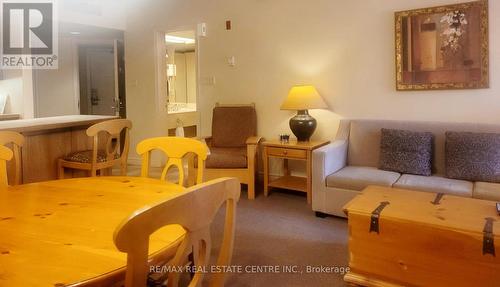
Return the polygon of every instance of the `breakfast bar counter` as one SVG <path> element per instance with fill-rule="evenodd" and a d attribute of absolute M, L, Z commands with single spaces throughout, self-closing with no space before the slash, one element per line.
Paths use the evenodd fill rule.
<path fill-rule="evenodd" d="M 57 179 L 57 160 L 62 157 L 70 153 L 82 150 L 88 150 L 92 148 L 92 139 L 86 135 L 86 129 L 92 125 L 107 120 L 117 118 L 114 116 L 74 115 L 69 116 L 49 117 L 45 118 L 14 120 L 0 122 L 0 131 L 15 131 L 24 135 L 25 141 L 21 151 L 22 183 L 29 183 Z M 9 170 L 14 169 L 14 162 L 9 162 Z M 12 182 L 10 176 L 15 172 L 9 172 L 9 182 Z"/>
<path fill-rule="evenodd" d="M 85 115 L 70 115 L 68 116 L 64 116 L 50 117 L 30 119 L 14 120 L 4 121 L 0 122 L 0 131 L 6 130 L 15 131 L 22 133 L 31 132 L 40 132 L 57 129 L 70 127 L 87 126 L 106 120 L 117 118 L 114 116 L 107 116 Z"/>

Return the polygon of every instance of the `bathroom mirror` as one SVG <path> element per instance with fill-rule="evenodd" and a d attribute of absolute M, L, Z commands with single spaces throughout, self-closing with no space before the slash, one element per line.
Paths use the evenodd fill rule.
<path fill-rule="evenodd" d="M 196 32 L 193 30 L 171 32 L 165 34 L 165 65 L 166 85 L 162 85 L 166 88 L 167 105 L 168 113 L 175 113 L 192 112 L 196 111 L 197 85 L 197 64 L 196 41 Z"/>

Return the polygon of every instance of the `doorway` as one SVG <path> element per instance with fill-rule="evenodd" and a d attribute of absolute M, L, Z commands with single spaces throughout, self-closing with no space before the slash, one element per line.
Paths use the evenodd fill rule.
<path fill-rule="evenodd" d="M 78 50 L 79 64 L 80 98 L 79 102 L 80 114 L 85 115 L 105 115 L 126 117 L 125 90 L 125 78 L 123 50 L 123 42 L 116 40 L 112 44 L 90 45 L 80 45 Z"/>

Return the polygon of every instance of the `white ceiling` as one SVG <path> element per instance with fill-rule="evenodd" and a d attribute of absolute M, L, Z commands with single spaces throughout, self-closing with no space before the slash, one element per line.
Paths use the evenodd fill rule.
<path fill-rule="evenodd" d="M 120 0 L 59 0 L 58 2 L 59 18 L 60 22 L 81 24 L 120 30 L 125 30 L 126 26 L 126 1 Z"/>
<path fill-rule="evenodd" d="M 59 35 L 62 37 L 87 38 L 100 39 L 124 39 L 124 32 L 121 30 L 107 28 L 81 24 L 75 23 L 71 23 L 63 22 L 59 24 Z M 72 34 L 72 32 L 77 32 L 81 34 L 76 35 Z"/>

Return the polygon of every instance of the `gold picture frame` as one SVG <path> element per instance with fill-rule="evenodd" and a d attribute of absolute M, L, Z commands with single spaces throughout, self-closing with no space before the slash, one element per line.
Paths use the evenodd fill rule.
<path fill-rule="evenodd" d="M 405 11 L 395 12 L 396 69 L 396 89 L 400 91 L 421 90 L 457 89 L 472 89 L 489 88 L 489 50 L 488 27 L 488 0 L 481 0 L 473 2 Z"/>

